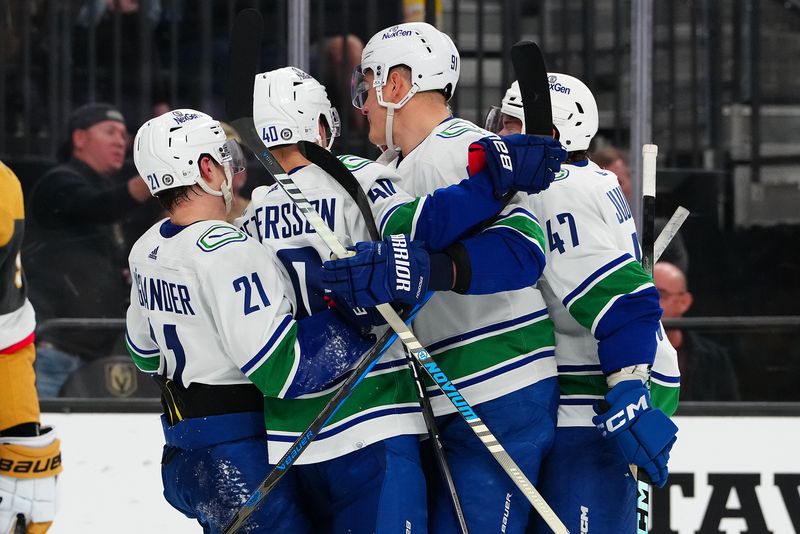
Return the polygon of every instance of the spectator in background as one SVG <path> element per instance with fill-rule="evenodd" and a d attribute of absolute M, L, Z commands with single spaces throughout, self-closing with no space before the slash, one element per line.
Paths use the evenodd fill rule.
<path fill-rule="evenodd" d="M 69 136 L 58 154 L 63 162 L 38 179 L 27 200 L 30 232 L 26 233 L 24 260 L 30 286 L 30 298 L 37 310 L 40 320 L 52 318 L 124 318 L 129 293 L 129 278 L 126 268 L 127 247 L 122 236 L 121 220 L 150 196 L 144 181 L 137 176 L 121 182 L 116 179 L 123 165 L 128 143 L 128 135 L 122 114 L 110 104 L 87 104 L 75 110 L 68 119 Z M 76 329 L 45 332 L 38 339 L 36 364 L 37 388 L 41 397 L 55 397 L 69 375 L 88 360 L 108 356 L 119 336 L 118 331 Z"/>
<path fill-rule="evenodd" d="M 594 151 L 591 157 L 600 167 L 616 174 L 620 186 L 629 204 L 632 204 L 632 185 L 630 171 L 627 163 L 628 159 L 628 153 L 608 144 Z M 662 259 L 678 266 L 685 274 L 689 271 L 689 254 L 681 234 L 677 233 L 662 255 Z M 666 225 L 668 219 L 661 217 L 655 217 L 655 236 L 657 237 Z"/>
<path fill-rule="evenodd" d="M 670 342 L 677 351 L 681 378 L 680 401 L 729 401 L 740 400 L 737 378 L 729 354 L 724 347 L 694 332 L 675 329 L 670 329 L 666 331 Z M 692 293 L 688 291 L 687 281 L 684 272 L 674 264 L 667 262 L 656 262 L 653 272 L 654 282 L 658 290 L 664 318 L 682 317 L 690 308 L 693 302 Z"/>

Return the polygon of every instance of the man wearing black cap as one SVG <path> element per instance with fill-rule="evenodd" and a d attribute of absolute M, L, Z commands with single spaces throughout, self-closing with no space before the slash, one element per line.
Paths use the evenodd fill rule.
<path fill-rule="evenodd" d="M 68 119 L 68 137 L 58 154 L 62 163 L 49 171 L 36 183 L 28 198 L 29 232 L 26 236 L 24 259 L 30 287 L 30 298 L 37 310 L 39 321 L 50 318 L 79 317 L 83 318 L 124 317 L 129 291 L 126 267 L 127 248 L 124 242 L 120 221 L 150 196 L 143 180 L 137 176 L 120 182 L 115 175 L 122 169 L 128 142 L 128 135 L 122 114 L 110 104 L 94 103 L 77 108 Z M 44 332 L 37 341 L 37 388 L 41 397 L 55 397 L 71 372 L 82 366 L 86 361 L 108 355 L 118 336 L 118 331 L 76 329 Z"/>

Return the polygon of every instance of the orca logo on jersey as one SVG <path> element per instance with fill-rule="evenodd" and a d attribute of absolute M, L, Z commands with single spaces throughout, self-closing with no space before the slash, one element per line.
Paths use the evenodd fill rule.
<path fill-rule="evenodd" d="M 606 424 L 607 431 L 612 433 L 621 428 L 628 422 L 633 420 L 636 416 L 636 411 L 646 411 L 649 407 L 646 396 L 642 394 L 638 401 L 634 404 L 630 404 L 609 418 Z M 603 435 L 607 434 L 603 431 Z"/>
<path fill-rule="evenodd" d="M 395 273 L 396 291 L 412 292 L 410 275 L 411 275 L 408 249 L 407 240 L 405 235 L 390 235 L 391 240 L 395 267 Z"/>

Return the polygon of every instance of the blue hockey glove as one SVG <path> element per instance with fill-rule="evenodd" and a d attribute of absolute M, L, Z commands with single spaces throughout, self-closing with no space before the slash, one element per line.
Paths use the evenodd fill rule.
<path fill-rule="evenodd" d="M 469 146 L 468 169 L 470 176 L 485 170 L 489 175 L 494 185 L 494 192 L 498 199 L 513 191 L 519 191 L 534 194 L 547 189 L 555 177 L 555 173 L 560 171 L 561 162 L 567 159 L 567 154 L 558 140 L 543 137 L 515 134 L 502 137 L 487 137 L 473 143 Z"/>
<path fill-rule="evenodd" d="M 605 401 L 595 403 L 594 409 L 597 414 L 592 420 L 605 438 L 615 441 L 628 464 L 635 464 L 646 471 L 654 485 L 661 487 L 667 482 L 669 453 L 676 440 L 677 427 L 661 410 L 651 408 L 649 392 L 639 380 L 625 380 L 613 387 L 605 396 Z"/>
<path fill-rule="evenodd" d="M 382 241 L 357 243 L 354 249 L 357 254 L 350 257 L 324 262 L 321 277 L 323 287 L 331 291 L 336 299 L 345 303 L 352 308 L 363 307 L 373 307 L 379 304 L 395 301 L 413 305 L 419 302 L 424 296 L 428 288 L 430 269 L 430 257 L 420 242 L 412 241 L 405 235 L 392 235 Z"/>

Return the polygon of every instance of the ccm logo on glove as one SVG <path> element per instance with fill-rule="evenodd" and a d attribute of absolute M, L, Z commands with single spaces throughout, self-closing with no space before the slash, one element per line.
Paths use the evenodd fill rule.
<path fill-rule="evenodd" d="M 602 432 L 602 434 L 605 438 L 608 432 L 614 432 L 624 426 L 628 421 L 632 421 L 636 416 L 637 411 L 646 411 L 649 407 L 646 396 L 643 394 L 636 403 L 628 404 L 625 408 L 620 410 L 608 418 L 608 419 L 605 423 L 601 423 L 598 427 Z"/>

